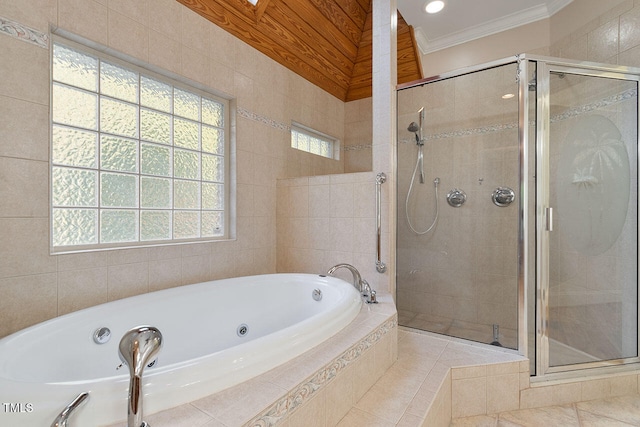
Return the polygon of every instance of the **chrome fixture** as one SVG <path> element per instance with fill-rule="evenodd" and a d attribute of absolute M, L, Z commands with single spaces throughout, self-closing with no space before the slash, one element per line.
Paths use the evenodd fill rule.
<path fill-rule="evenodd" d="M 327 274 L 333 276 L 335 271 L 340 268 L 345 268 L 349 270 L 352 274 L 353 278 L 353 286 L 360 292 L 362 292 L 362 279 L 360 274 L 358 270 L 353 266 L 349 264 L 344 263 L 340 263 L 332 267 L 328 270 Z"/>
<path fill-rule="evenodd" d="M 416 175 L 419 170 L 419 181 L 422 185 L 425 181 L 424 166 L 424 151 L 423 153 L 425 139 L 423 133 L 423 128 L 425 116 L 425 108 L 421 107 L 418 111 L 419 115 L 419 125 L 412 121 L 407 130 L 415 134 L 416 143 L 418 147 L 418 151 L 416 163 L 412 176 L 406 198 L 405 203 L 405 215 L 410 229 L 416 234 L 423 235 L 432 230 L 436 223 L 438 218 L 438 185 L 440 181 L 440 178 L 435 178 L 433 182 L 435 187 L 435 201 L 436 213 L 432 223 L 425 231 L 420 231 L 415 228 L 411 222 L 409 211 L 409 200 L 412 193 Z"/>
<path fill-rule="evenodd" d="M 109 328 L 105 327 L 101 327 L 101 328 L 96 329 L 93 334 L 93 341 L 97 344 L 105 344 L 110 340 L 111 336 L 111 332 Z"/>
<path fill-rule="evenodd" d="M 417 169 L 419 166 L 420 176 L 419 174 L 420 183 L 425 183 L 424 172 L 424 161 L 423 150 L 424 142 L 423 129 L 425 114 L 425 110 L 423 106 L 418 110 L 419 116 L 419 125 L 415 122 L 411 122 L 407 129 L 410 132 L 414 133 L 416 141 L 418 148 L 418 159 L 416 167 Z"/>
<path fill-rule="evenodd" d="M 66 427 L 67 425 L 68 419 L 76 410 L 80 406 L 88 400 L 89 394 L 88 392 L 83 392 L 76 396 L 73 401 L 68 404 L 56 418 L 51 425 L 51 427 Z"/>
<path fill-rule="evenodd" d="M 418 133 L 420 128 L 419 129 L 419 125 L 415 122 L 411 122 L 407 129 L 410 133 L 411 132 L 415 134 L 416 143 L 420 145 L 421 143 L 420 138 Z"/>
<path fill-rule="evenodd" d="M 321 301 L 323 297 L 322 292 L 320 289 L 314 289 L 312 292 L 312 298 L 316 301 Z"/>
<path fill-rule="evenodd" d="M 376 290 L 371 289 L 370 285 L 366 281 L 362 279 L 360 274 L 358 270 L 353 266 L 345 263 L 341 263 L 334 266 L 329 269 L 327 273 L 328 274 L 333 276 L 335 271 L 340 268 L 345 268 L 349 270 L 352 274 L 353 278 L 353 285 L 360 293 L 365 299 L 365 303 L 377 303 Z"/>
<path fill-rule="evenodd" d="M 465 192 L 457 188 L 452 189 L 447 195 L 447 201 L 451 207 L 459 207 L 463 205 L 466 201 L 467 196 Z"/>
<path fill-rule="evenodd" d="M 369 284 L 366 280 L 362 280 L 362 295 L 365 299 L 366 304 L 376 304 L 378 303 L 375 290 L 371 289 L 370 285 Z"/>
<path fill-rule="evenodd" d="M 499 325 L 497 324 L 493 324 L 493 341 L 489 344 L 492 345 L 501 347 L 503 346 L 499 341 Z"/>
<path fill-rule="evenodd" d="M 143 419 L 142 390 L 142 376 L 144 368 L 153 360 L 162 347 L 162 334 L 157 328 L 150 326 L 140 326 L 132 329 L 125 333 L 120 342 L 119 347 L 119 355 L 121 359 L 129 368 L 130 374 L 130 378 L 128 398 L 128 408 L 127 427 L 150 427 Z"/>
<path fill-rule="evenodd" d="M 248 325 L 243 323 L 244 324 L 239 325 L 237 328 L 236 332 L 239 337 L 243 337 L 246 336 L 249 330 L 249 326 Z"/>
<path fill-rule="evenodd" d="M 505 207 L 511 204 L 515 199 L 515 193 L 511 188 L 507 187 L 497 187 L 492 194 L 492 200 L 495 205 L 501 207 Z"/>
<path fill-rule="evenodd" d="M 382 172 L 377 174 L 376 179 L 376 247 L 376 263 L 375 263 L 377 272 L 382 273 L 386 272 L 386 266 L 381 260 L 381 186 L 386 180 L 386 175 Z"/>

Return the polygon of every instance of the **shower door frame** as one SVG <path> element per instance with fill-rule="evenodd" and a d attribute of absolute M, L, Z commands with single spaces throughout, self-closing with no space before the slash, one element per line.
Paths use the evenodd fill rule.
<path fill-rule="evenodd" d="M 640 87 L 640 68 L 608 65 L 585 61 L 578 61 L 528 54 L 520 54 L 513 56 L 398 85 L 395 90 L 407 89 L 483 70 L 513 63 L 517 63 L 518 101 L 519 178 L 520 187 L 518 213 L 517 303 L 518 317 L 518 353 L 526 357 L 535 358 L 535 373 L 531 373 L 531 381 L 544 381 L 584 376 L 585 369 L 594 375 L 599 374 L 638 369 L 640 364 L 640 337 L 638 341 L 638 357 L 624 359 L 585 363 L 578 365 L 549 368 L 547 323 L 548 319 L 548 243 L 541 236 L 546 218 L 544 214 L 544 205 L 540 203 L 541 198 L 548 202 L 548 187 L 540 195 L 540 178 L 545 172 L 537 159 L 546 154 L 549 138 L 549 88 L 548 73 L 558 68 L 581 74 L 603 77 L 626 76 L 623 80 L 636 80 Z M 640 173 L 640 103 L 638 107 L 636 153 Z M 537 89 L 533 96 L 529 90 L 529 74 L 534 65 L 537 78 Z M 529 350 L 528 336 L 530 329 L 535 329 L 535 347 L 532 355 Z M 531 118 L 529 112 L 531 96 L 536 100 L 535 117 Z M 535 290 L 535 306 L 531 307 L 528 295 L 530 289 Z M 528 313 L 532 307 L 535 314 L 534 326 L 529 324 Z M 535 195 L 534 210 L 530 209 L 529 198 L 532 190 Z M 529 185 L 530 171 L 534 172 L 534 189 Z M 535 224 L 533 231 L 529 227 L 530 214 L 534 216 Z M 528 260 L 532 250 L 535 255 L 532 266 Z M 529 138 L 530 126 L 534 127 L 534 138 Z M 639 306 L 637 328 L 640 334 L 640 310 Z M 542 250 L 546 248 L 547 257 L 543 263 Z M 635 264 L 640 266 L 640 250 Z M 546 81 L 538 77 L 546 72 Z M 530 278 L 531 268 L 535 273 L 535 277 Z M 637 220 L 640 226 L 640 212 Z M 540 284 L 544 277 L 545 285 Z M 543 179 L 548 181 L 548 175 Z"/>
<path fill-rule="evenodd" d="M 521 73 L 526 76 L 529 62 L 536 62 L 536 129 L 535 198 L 536 274 L 535 283 L 526 283 L 524 289 L 530 286 L 535 286 L 536 337 L 535 362 L 536 373 L 531 378 L 543 380 L 571 378 L 584 375 L 586 369 L 595 374 L 603 372 L 611 372 L 611 368 L 617 366 L 621 370 L 637 369 L 640 362 L 640 338 L 637 343 L 636 357 L 597 361 L 570 365 L 550 366 L 549 355 L 549 233 L 546 226 L 551 219 L 547 217 L 550 208 L 549 191 L 550 185 L 549 154 L 550 132 L 550 72 L 575 74 L 592 77 L 601 77 L 627 81 L 635 81 L 640 86 L 640 69 L 622 66 L 609 66 L 602 64 L 527 55 L 522 55 Z M 523 192 L 528 194 L 528 167 L 531 160 L 526 158 L 529 148 L 528 134 L 531 123 L 527 117 L 521 117 L 521 153 L 525 154 L 521 159 L 521 184 L 524 188 Z M 526 205 L 521 212 L 525 220 L 521 222 L 521 237 L 524 253 L 530 247 L 527 241 L 526 201 L 524 194 L 521 197 L 521 206 Z M 528 114 L 528 82 L 524 79 L 520 79 L 520 109 Z M 636 106 L 636 163 L 640 158 L 640 106 Z M 527 265 L 525 256 L 522 273 L 518 278 L 526 282 Z M 636 335 L 640 330 L 640 310 L 636 301 L 637 316 Z M 520 343 L 526 349 L 528 341 L 524 338 Z M 636 253 L 636 269 L 639 264 L 640 254 Z M 528 349 L 520 352 L 529 356 Z M 640 278 L 637 277 L 636 290 Z M 527 319 L 519 318 L 526 323 Z M 638 193 L 635 197 L 637 203 Z M 523 330 L 527 330 L 527 324 Z"/>
<path fill-rule="evenodd" d="M 527 267 L 526 256 L 528 252 L 526 234 L 526 225 L 523 229 L 523 219 L 525 224 L 528 216 L 526 201 L 527 185 L 522 183 L 527 175 L 522 173 L 527 171 L 527 162 L 528 157 L 522 147 L 528 147 L 528 139 L 527 135 L 528 111 L 523 111 L 523 99 L 528 99 L 527 84 L 527 61 L 524 54 L 519 54 L 467 67 L 437 75 L 413 81 L 396 85 L 396 91 L 408 89 L 481 71 L 511 64 L 517 64 L 517 78 L 519 96 L 518 107 L 518 128 L 520 172 L 519 176 L 520 186 L 518 221 L 518 246 L 517 287 L 517 335 L 518 349 L 508 348 L 504 351 L 512 351 L 528 357 L 527 324 L 526 271 Z M 396 186 L 398 181 L 397 158 L 396 160 Z M 397 206 L 395 213 L 397 227 Z M 396 250 L 396 258 L 394 265 L 398 264 Z"/>

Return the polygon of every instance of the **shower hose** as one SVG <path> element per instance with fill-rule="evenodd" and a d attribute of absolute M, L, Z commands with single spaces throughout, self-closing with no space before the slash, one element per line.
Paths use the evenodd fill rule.
<path fill-rule="evenodd" d="M 423 235 L 431 231 L 434 227 L 437 221 L 438 217 L 438 190 L 439 178 L 435 178 L 433 182 L 435 189 L 435 200 L 436 214 L 434 219 L 432 223 L 426 230 L 422 231 L 417 230 L 413 225 L 410 218 L 409 211 L 409 200 L 413 189 L 413 185 L 415 181 L 416 177 L 417 170 L 420 163 L 420 156 L 418 156 L 414 170 L 412 176 L 409 188 L 406 198 L 405 203 L 405 211 L 407 222 L 411 231 L 418 235 Z"/>

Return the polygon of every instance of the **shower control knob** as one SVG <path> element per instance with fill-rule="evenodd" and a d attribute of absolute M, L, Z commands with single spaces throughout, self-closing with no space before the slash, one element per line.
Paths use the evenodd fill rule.
<path fill-rule="evenodd" d="M 515 199 L 515 193 L 511 188 L 507 187 L 497 187 L 492 194 L 493 203 L 497 206 L 501 207 L 505 207 L 511 204 Z"/>
<path fill-rule="evenodd" d="M 457 188 L 452 189 L 447 195 L 447 201 L 450 206 L 455 207 L 459 207 L 463 205 L 466 201 L 467 196 L 465 192 Z"/>

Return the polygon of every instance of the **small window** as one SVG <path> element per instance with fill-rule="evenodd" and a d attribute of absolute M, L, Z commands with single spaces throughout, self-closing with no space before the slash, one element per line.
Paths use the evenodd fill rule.
<path fill-rule="evenodd" d="M 52 69 L 51 182 L 51 208 L 52 246 L 54 252 L 226 238 L 228 225 L 228 101 L 82 46 L 57 40 L 53 44 Z"/>
<path fill-rule="evenodd" d="M 337 139 L 304 126 L 294 122 L 291 127 L 291 147 L 297 149 L 314 154 L 333 159 L 339 159 L 339 142 Z"/>

